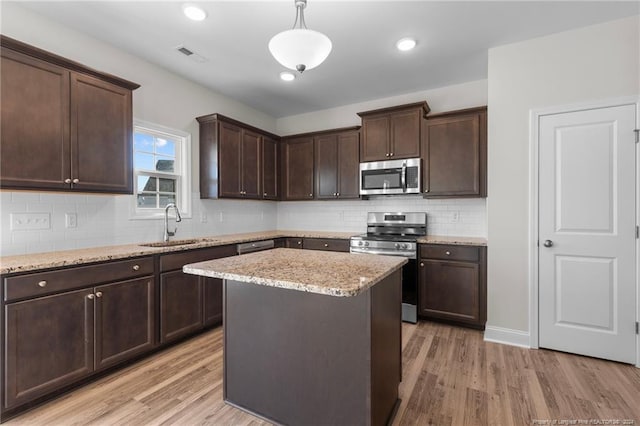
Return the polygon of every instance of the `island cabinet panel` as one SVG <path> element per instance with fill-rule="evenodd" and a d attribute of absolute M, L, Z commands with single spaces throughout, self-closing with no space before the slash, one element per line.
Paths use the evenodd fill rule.
<path fill-rule="evenodd" d="M 415 158 L 420 156 L 420 147 L 424 124 L 424 117 L 430 110 L 426 102 L 410 104 L 358 113 L 362 118 L 362 142 L 360 146 L 360 161 L 364 162 L 373 161 L 382 161 L 392 159 Z"/>
<path fill-rule="evenodd" d="M 347 130 L 335 133 L 322 134 L 314 137 L 315 155 L 315 165 L 316 199 L 348 199 L 359 198 L 359 134 L 357 130 Z"/>
<path fill-rule="evenodd" d="M 4 36 L 0 36 L 2 69 L 1 117 L 2 133 L 0 144 L 0 184 L 1 188 L 119 193 L 133 193 L 132 144 L 132 91 L 139 85 L 85 67 L 74 62 Z"/>
<path fill-rule="evenodd" d="M 222 320 L 222 287 L 221 280 L 207 277 L 199 277 L 182 273 L 182 267 L 186 264 L 220 258 L 233 256 L 237 254 L 235 245 L 227 245 L 217 247 L 185 251 L 177 253 L 161 255 L 159 260 L 160 266 L 160 342 L 164 344 L 179 339 L 195 332 L 205 327 L 219 324 Z"/>
<path fill-rule="evenodd" d="M 51 395 L 60 390 L 92 375 L 96 372 L 152 350 L 155 346 L 155 292 L 153 270 L 146 269 L 153 258 L 141 258 L 124 261 L 114 262 L 114 271 L 108 271 L 109 263 L 38 273 L 11 276 L 4 279 L 5 290 L 20 286 L 37 288 L 54 294 L 12 291 L 18 300 L 3 303 L 4 327 L 3 358 L 3 391 L 2 412 L 23 410 L 28 404 Z M 83 288 L 78 288 L 79 280 L 84 280 Z M 63 286 L 64 281 L 70 283 L 69 288 Z"/>
<path fill-rule="evenodd" d="M 228 117 L 216 113 L 196 118 L 200 125 L 200 198 L 213 198 L 278 199 L 279 193 L 279 137 Z"/>
<path fill-rule="evenodd" d="M 476 328 L 484 329 L 486 321 L 486 247 L 441 245 L 421 245 L 420 249 L 419 278 L 419 313 L 422 317 L 446 320 Z"/>
<path fill-rule="evenodd" d="M 346 252 L 350 252 L 350 241 L 346 239 L 312 238 L 304 238 L 303 248 L 305 249 L 329 251 Z"/>
<path fill-rule="evenodd" d="M 282 195 L 284 200 L 309 200 L 314 198 L 314 144 L 313 137 L 309 137 L 291 138 L 283 139 L 282 151 L 283 177 L 283 193 Z"/>
<path fill-rule="evenodd" d="M 423 189 L 425 197 L 437 198 L 454 197 L 486 197 L 487 133 L 487 122 L 486 107 L 449 112 L 430 116 L 426 119 L 426 130 L 423 145 Z"/>
<path fill-rule="evenodd" d="M 401 373 L 401 272 L 396 271 L 382 281 L 358 295 L 350 297 L 336 297 L 227 280 L 225 284 L 224 361 L 224 397 L 227 402 L 280 424 L 390 425 L 397 400 Z"/>
<path fill-rule="evenodd" d="M 262 157 L 261 161 L 262 165 L 262 181 L 263 199 L 276 200 L 279 198 L 280 194 L 279 171 L 280 167 L 279 148 L 279 143 L 276 139 L 265 136 L 262 139 Z"/>

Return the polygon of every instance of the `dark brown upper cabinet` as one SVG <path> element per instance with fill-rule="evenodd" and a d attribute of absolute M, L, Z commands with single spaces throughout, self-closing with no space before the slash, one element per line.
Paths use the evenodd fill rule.
<path fill-rule="evenodd" d="M 284 200 L 309 200 L 314 198 L 314 140 L 312 136 L 305 136 L 301 137 L 283 138 L 282 151 L 283 177 L 283 191 L 282 195 Z"/>
<path fill-rule="evenodd" d="M 359 198 L 359 135 L 358 128 L 352 128 L 333 133 L 320 134 L 314 138 L 315 152 L 315 173 L 316 199 L 348 199 Z"/>
<path fill-rule="evenodd" d="M 57 190 L 116 193 L 133 193 L 132 139 L 132 91 L 139 87 L 137 84 L 93 70 L 77 63 L 1 35 L 1 92 L 0 187 L 11 189 Z"/>
<path fill-rule="evenodd" d="M 362 142 L 360 146 L 360 161 L 364 162 L 373 161 L 381 161 L 391 159 L 416 158 L 420 156 L 421 137 L 424 124 L 424 117 L 431 110 L 426 102 L 421 102 L 358 113 L 362 120 Z"/>
<path fill-rule="evenodd" d="M 200 198 L 219 198 L 278 199 L 278 186 L 277 182 L 278 170 L 277 152 L 279 137 L 219 114 L 213 114 L 196 118 L 200 124 Z"/>
<path fill-rule="evenodd" d="M 431 198 L 460 197 L 486 197 L 487 151 L 487 107 L 480 107 L 427 116 L 422 152 L 423 164 L 423 196 Z"/>
<path fill-rule="evenodd" d="M 262 141 L 262 157 L 261 161 L 262 167 L 262 183 L 263 199 L 277 200 L 279 196 L 279 166 L 280 162 L 279 153 L 279 144 L 278 140 L 267 136 L 263 136 Z"/>

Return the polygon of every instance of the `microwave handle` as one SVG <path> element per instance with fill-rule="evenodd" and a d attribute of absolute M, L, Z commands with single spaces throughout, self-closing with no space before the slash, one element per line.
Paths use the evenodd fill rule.
<path fill-rule="evenodd" d="M 403 162 L 402 166 L 401 177 L 401 183 L 403 192 L 406 192 L 407 190 L 406 174 L 407 170 L 406 162 Z"/>

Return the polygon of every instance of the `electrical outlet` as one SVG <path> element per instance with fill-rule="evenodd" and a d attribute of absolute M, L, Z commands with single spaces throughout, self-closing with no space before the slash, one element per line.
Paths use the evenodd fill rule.
<path fill-rule="evenodd" d="M 50 213 L 10 213 L 10 224 L 11 230 L 35 230 L 50 229 Z"/>
<path fill-rule="evenodd" d="M 221 210 L 219 213 L 219 221 L 222 222 L 224 221 L 223 214 L 223 213 Z"/>
<path fill-rule="evenodd" d="M 450 223 L 458 223 L 460 218 L 460 214 L 459 211 L 453 211 L 451 212 L 450 213 Z"/>
<path fill-rule="evenodd" d="M 77 213 L 66 213 L 65 216 L 65 227 L 68 228 L 76 228 L 77 226 Z"/>
<path fill-rule="evenodd" d="M 207 223 L 208 220 L 207 213 L 206 211 L 201 211 L 200 214 L 200 222 L 203 223 Z"/>

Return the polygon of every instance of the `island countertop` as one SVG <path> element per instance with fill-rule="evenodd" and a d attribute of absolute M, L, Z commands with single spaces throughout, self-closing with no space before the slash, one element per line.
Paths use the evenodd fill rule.
<path fill-rule="evenodd" d="M 355 296 L 368 289 L 402 267 L 407 261 L 405 257 L 400 257 L 307 250 L 278 248 L 270 250 L 190 264 L 183 267 L 183 272 L 191 274 L 237 281 L 327 295 L 345 297 Z"/>

